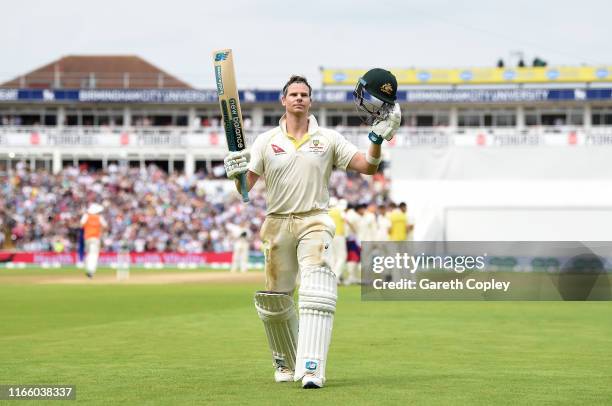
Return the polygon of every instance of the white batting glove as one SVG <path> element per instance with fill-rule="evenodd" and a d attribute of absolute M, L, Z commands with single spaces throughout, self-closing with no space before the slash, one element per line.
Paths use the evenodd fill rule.
<path fill-rule="evenodd" d="M 234 179 L 247 172 L 250 159 L 250 152 L 247 148 L 246 150 L 230 152 L 224 159 L 224 164 L 226 175 L 229 179 Z"/>
<path fill-rule="evenodd" d="M 388 141 L 392 139 L 400 126 L 401 120 L 401 110 L 399 104 L 396 102 L 392 111 L 385 119 L 377 120 L 373 123 L 370 131 L 380 137 Z"/>

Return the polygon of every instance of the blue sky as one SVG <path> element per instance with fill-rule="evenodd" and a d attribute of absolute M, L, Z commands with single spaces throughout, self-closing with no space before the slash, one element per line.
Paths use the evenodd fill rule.
<path fill-rule="evenodd" d="M 65 55 L 84 54 L 136 54 L 197 87 L 213 88 L 213 75 L 210 54 L 216 48 L 234 48 L 239 87 L 278 88 L 292 72 L 307 75 L 316 88 L 321 86 L 319 67 L 346 68 L 397 67 L 462 67 L 493 66 L 499 57 L 508 60 L 513 52 L 522 51 L 528 63 L 537 55 L 554 65 L 612 64 L 612 32 L 609 21 L 612 14 L 612 2 L 591 0 L 576 2 L 520 0 L 502 2 L 474 0 L 454 1 L 431 0 L 425 1 L 300 1 L 197 1 L 193 0 L 151 1 L 106 0 L 102 2 L 67 0 L 41 1 L 23 0 L 7 2 L 2 8 L 0 30 L 0 81 L 5 81 Z"/>

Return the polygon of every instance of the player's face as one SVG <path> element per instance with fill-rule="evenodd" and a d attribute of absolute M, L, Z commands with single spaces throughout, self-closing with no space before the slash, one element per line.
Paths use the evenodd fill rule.
<path fill-rule="evenodd" d="M 307 85 L 303 83 L 293 83 L 288 87 L 286 96 L 282 96 L 282 104 L 285 106 L 287 113 L 300 114 L 307 114 L 311 105 L 311 100 L 309 94 L 309 89 Z"/>

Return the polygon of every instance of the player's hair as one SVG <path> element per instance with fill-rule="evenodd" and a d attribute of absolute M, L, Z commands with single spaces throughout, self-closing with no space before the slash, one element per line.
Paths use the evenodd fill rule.
<path fill-rule="evenodd" d="M 297 83 L 302 83 L 306 85 L 308 87 L 309 91 L 309 97 L 311 96 L 312 90 L 312 89 L 306 78 L 304 76 L 296 75 L 292 75 L 287 82 L 283 87 L 282 91 L 284 96 L 288 95 L 287 94 L 288 87 L 292 84 Z"/>

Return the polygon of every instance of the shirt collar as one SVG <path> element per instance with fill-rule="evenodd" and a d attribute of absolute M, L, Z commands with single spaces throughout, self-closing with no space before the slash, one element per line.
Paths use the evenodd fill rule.
<path fill-rule="evenodd" d="M 294 146 L 296 151 L 303 145 L 310 140 L 311 136 L 318 132 L 318 124 L 316 119 L 314 115 L 310 115 L 308 119 L 308 131 L 299 141 L 297 140 L 287 132 L 286 125 L 286 114 L 284 114 L 279 121 L 279 125 L 283 134 L 292 142 Z"/>
<path fill-rule="evenodd" d="M 308 133 L 309 135 L 313 135 L 318 132 L 319 128 L 318 123 L 314 115 L 311 114 L 308 118 Z M 287 135 L 286 122 L 286 114 L 283 114 L 279 121 L 279 125 L 283 133 L 283 134 Z"/>

